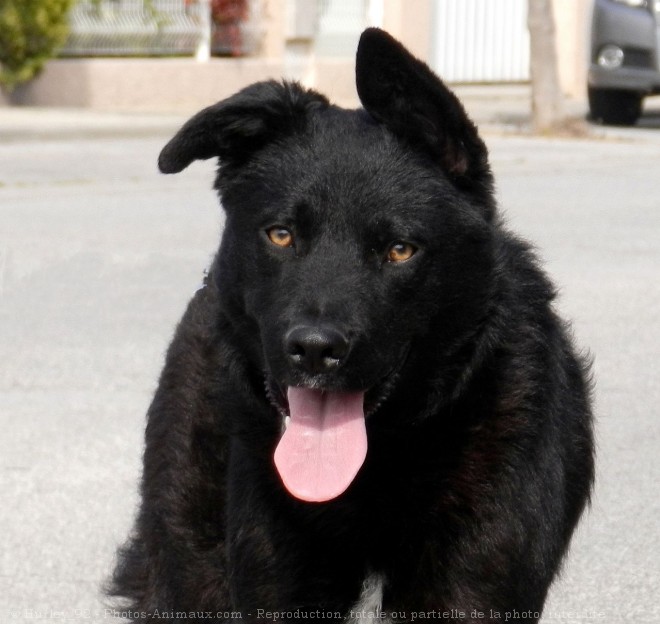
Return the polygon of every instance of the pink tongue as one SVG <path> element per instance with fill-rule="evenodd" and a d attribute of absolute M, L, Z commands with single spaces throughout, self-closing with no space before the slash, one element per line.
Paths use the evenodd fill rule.
<path fill-rule="evenodd" d="M 304 501 L 319 502 L 330 500 L 342 494 L 353 480 L 365 460 L 367 449 L 367 440 L 363 404 L 364 392 L 343 393 L 323 392 L 306 388 L 290 387 L 288 391 L 288 400 L 291 419 L 275 451 L 274 461 L 284 485 L 292 495 Z"/>

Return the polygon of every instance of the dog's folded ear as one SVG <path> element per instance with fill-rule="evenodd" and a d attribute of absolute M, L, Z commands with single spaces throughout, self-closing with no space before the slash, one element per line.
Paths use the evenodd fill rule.
<path fill-rule="evenodd" d="M 232 96 L 199 112 L 188 121 L 167 144 L 160 153 L 158 165 L 162 173 L 179 173 L 195 160 L 219 157 L 222 162 L 240 162 L 274 139 L 304 128 L 308 115 L 313 110 L 330 105 L 325 97 L 311 90 L 306 90 L 296 83 L 269 81 L 264 81 L 249 86 Z"/>
<path fill-rule="evenodd" d="M 384 31 L 376 28 L 369 28 L 363 32 L 358 47 L 356 63 L 356 84 L 359 97 L 364 107 L 372 116 L 414 147 L 421 149 L 431 156 L 449 176 L 458 182 L 488 182 L 490 175 L 486 147 L 458 99 L 432 71 L 427 65 L 413 56 L 397 41 Z"/>

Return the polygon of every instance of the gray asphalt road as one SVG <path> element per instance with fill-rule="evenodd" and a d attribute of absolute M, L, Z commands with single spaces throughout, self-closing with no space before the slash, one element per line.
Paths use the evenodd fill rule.
<path fill-rule="evenodd" d="M 155 158 L 167 135 L 114 138 L 106 133 L 98 137 L 22 141 L 18 135 L 0 145 L 0 505 L 0 621 L 58 620 L 108 622 L 99 586 L 111 569 L 114 549 L 129 529 L 136 504 L 144 416 L 173 327 L 215 249 L 222 218 L 211 190 L 213 163 L 198 163 L 177 177 L 157 175 Z M 511 225 L 537 244 L 561 290 L 560 307 L 573 321 L 577 340 L 595 356 L 599 459 L 598 483 L 590 513 L 583 520 L 561 579 L 554 586 L 543 622 L 652 624 L 660 622 L 660 534 L 659 521 L 660 430 L 657 419 L 660 400 L 660 137 L 649 129 L 602 140 L 549 140 L 497 135 L 487 136 L 498 178 L 498 195 Z"/>

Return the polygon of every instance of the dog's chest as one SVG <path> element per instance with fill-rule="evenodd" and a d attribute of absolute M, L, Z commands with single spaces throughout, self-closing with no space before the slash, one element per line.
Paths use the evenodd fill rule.
<path fill-rule="evenodd" d="M 385 577 L 380 574 L 373 573 L 367 576 L 363 584 L 361 594 L 358 601 L 351 610 L 345 620 L 346 624 L 351 623 L 360 622 L 366 624 L 373 624 L 377 622 L 383 624 L 391 624 L 391 620 L 382 612 L 383 593 L 385 582 Z"/>

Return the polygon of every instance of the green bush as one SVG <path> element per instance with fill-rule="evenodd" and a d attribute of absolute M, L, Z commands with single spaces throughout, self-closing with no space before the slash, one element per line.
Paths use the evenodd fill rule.
<path fill-rule="evenodd" d="M 39 73 L 45 63 L 65 41 L 68 33 L 67 12 L 76 0 L 0 0 L 0 83 L 10 91 L 18 84 L 29 80 Z"/>

